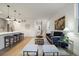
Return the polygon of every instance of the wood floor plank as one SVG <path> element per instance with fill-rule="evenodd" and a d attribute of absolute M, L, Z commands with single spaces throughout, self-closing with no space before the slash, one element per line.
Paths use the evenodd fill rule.
<path fill-rule="evenodd" d="M 24 47 L 32 38 L 33 37 L 25 37 L 25 39 L 19 43 L 18 44 L 7 51 L 3 51 L 5 50 L 1 51 L 2 52 L 1 55 L 4 56 L 19 56 L 21 52 Z"/>

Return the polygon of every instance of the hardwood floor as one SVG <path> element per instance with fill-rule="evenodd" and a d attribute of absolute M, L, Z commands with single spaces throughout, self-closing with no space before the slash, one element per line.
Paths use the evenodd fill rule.
<path fill-rule="evenodd" d="M 4 49 L 1 51 L 0 52 L 0 56 L 22 56 L 22 50 L 24 47 L 24 46 L 28 44 L 33 37 L 27 37 L 22 41 L 20 42 L 15 46 L 11 48 Z M 72 56 L 70 55 L 75 56 L 74 54 L 69 54 L 71 53 L 64 50 L 65 49 L 58 48 L 60 52 L 60 56 Z M 49 42 L 46 40 L 44 40 L 44 44 L 48 44 L 49 46 Z M 40 45 L 39 50 L 40 48 L 39 55 L 42 56 L 41 53 L 42 49 L 41 51 L 41 47 Z"/>
<path fill-rule="evenodd" d="M 5 49 L 1 51 L 0 50 L 0 55 L 3 56 L 19 56 L 20 55 L 22 50 L 27 43 L 33 38 L 31 37 L 27 37 L 25 38 L 24 39 L 24 40 L 20 42 L 15 46 L 9 49 Z"/>

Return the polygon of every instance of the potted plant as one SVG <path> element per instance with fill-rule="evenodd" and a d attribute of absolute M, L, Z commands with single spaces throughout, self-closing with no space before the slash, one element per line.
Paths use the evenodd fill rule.
<path fill-rule="evenodd" d="M 65 36 L 64 36 L 63 40 L 65 44 L 66 42 L 68 45 L 69 41 L 69 37 Z"/>
<path fill-rule="evenodd" d="M 61 39 L 60 44 L 60 46 L 63 48 L 67 48 L 68 46 L 69 41 L 69 37 L 65 36 Z"/>

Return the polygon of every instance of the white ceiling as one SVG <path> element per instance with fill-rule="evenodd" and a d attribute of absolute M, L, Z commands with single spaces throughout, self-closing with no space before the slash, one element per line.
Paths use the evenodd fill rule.
<path fill-rule="evenodd" d="M 14 3 L 12 4 L 0 4 L 0 16 L 5 17 L 9 16 L 7 15 L 8 11 L 8 9 L 6 5 L 10 5 L 11 6 L 10 9 L 10 17 L 14 17 L 14 10 L 16 10 L 16 16 L 15 14 L 16 18 L 26 19 L 30 18 L 29 19 L 33 18 L 37 18 L 50 17 L 52 16 L 59 10 L 63 7 L 67 5 L 67 3 L 15 3 L 17 4 Z M 19 15 L 20 12 L 21 15 Z"/>

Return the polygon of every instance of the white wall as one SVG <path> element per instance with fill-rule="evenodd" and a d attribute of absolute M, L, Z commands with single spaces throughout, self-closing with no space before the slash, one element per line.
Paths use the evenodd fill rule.
<path fill-rule="evenodd" d="M 53 18 L 51 19 L 56 20 L 64 16 L 66 17 L 65 22 L 65 24 L 66 22 L 65 27 L 71 28 L 69 29 L 74 30 L 74 22 L 71 20 L 74 20 L 74 5 L 73 4 L 69 4 L 64 7 L 58 10 L 58 12 L 56 12 L 56 13 L 53 17 Z M 72 24 L 73 24 L 73 25 L 72 26 Z"/>
<path fill-rule="evenodd" d="M 40 20 L 42 20 L 42 30 L 44 35 L 46 31 L 47 23 L 48 19 L 38 19 L 36 20 L 27 20 L 26 22 L 20 23 L 19 23 L 15 21 L 13 22 L 14 26 L 14 30 L 17 31 L 22 32 L 26 35 L 24 36 L 34 36 L 38 35 L 37 30 L 38 32 L 38 27 L 40 24 L 36 24 L 37 21 L 40 23 Z M 40 31 L 39 30 L 39 32 L 40 32 Z"/>
<path fill-rule="evenodd" d="M 14 30 L 16 31 L 23 32 L 25 36 L 35 36 L 35 30 L 33 25 L 34 25 L 31 21 L 30 23 L 28 19 L 28 22 L 24 23 L 19 23 L 15 21 L 13 22 L 14 24 Z"/>
<path fill-rule="evenodd" d="M 67 34 L 70 40 L 74 41 L 74 50 L 73 50 L 76 55 L 79 55 L 78 51 L 79 53 L 78 49 L 79 51 L 79 45 L 78 47 L 79 43 L 79 39 L 77 38 L 79 38 L 77 34 L 76 36 L 77 30 L 77 22 L 76 24 L 77 21 L 75 17 L 75 12 L 73 11 L 77 11 L 75 9 L 75 4 L 68 4 L 68 5 L 64 7 L 59 10 L 58 9 L 58 13 L 57 11 L 56 13 L 53 17 L 52 19 L 55 21 L 56 20 L 63 16 L 65 16 L 66 17 L 65 22 L 65 27 L 69 28 L 71 32 L 72 30 L 72 33 L 69 33 Z M 53 25 L 54 25 L 54 24 L 53 23 Z"/>
<path fill-rule="evenodd" d="M 6 32 L 7 30 L 7 22 L 4 18 L 0 18 L 0 32 Z"/>

